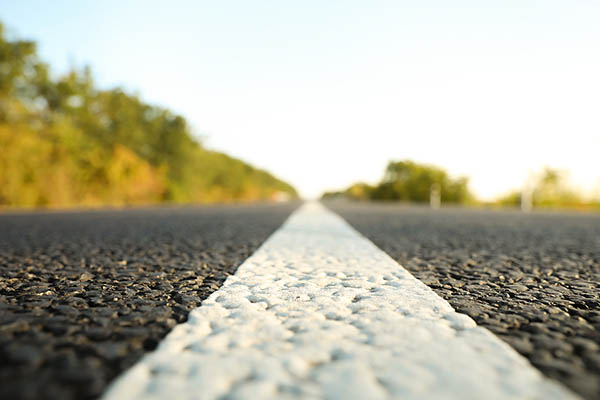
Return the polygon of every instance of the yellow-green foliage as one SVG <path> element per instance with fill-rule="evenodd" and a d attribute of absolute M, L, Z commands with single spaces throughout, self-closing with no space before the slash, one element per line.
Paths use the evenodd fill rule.
<path fill-rule="evenodd" d="M 533 182 L 531 190 L 531 202 L 533 207 L 542 208 L 571 208 L 584 210 L 591 209 L 596 209 L 599 205 L 597 201 L 586 201 L 584 197 L 569 187 L 565 173 L 555 169 L 547 167 L 543 171 Z M 522 193 L 519 191 L 514 191 L 496 200 L 496 204 L 502 206 L 520 206 Z"/>
<path fill-rule="evenodd" d="M 0 129 L 0 148 L 9 150 L 0 153 L 0 204 L 12 206 L 37 207 L 41 206 L 52 207 L 86 205 L 93 206 L 109 204 L 116 205 L 150 203 L 160 201 L 165 191 L 165 170 L 153 167 L 124 146 L 116 145 L 111 149 L 81 145 L 81 132 L 73 129 L 67 125 L 59 124 L 44 132 L 36 132 L 24 126 L 1 124 Z"/>
<path fill-rule="evenodd" d="M 431 191 L 434 184 L 439 189 L 442 203 L 471 203 L 473 198 L 468 189 L 468 182 L 467 178 L 452 179 L 443 169 L 435 166 L 415 163 L 409 160 L 390 162 L 386 169 L 384 177 L 380 183 L 374 186 L 363 183 L 354 184 L 342 192 L 331 192 L 323 194 L 324 198 L 342 197 L 357 200 L 372 200 L 414 202 L 429 202 Z"/>
<path fill-rule="evenodd" d="M 47 207 L 147 204 L 160 202 L 199 203 L 270 200 L 285 194 L 290 197 L 298 196 L 293 187 L 265 172 L 221 153 L 206 150 L 191 136 L 185 119 L 166 109 L 150 105 L 119 89 L 96 90 L 89 69 L 73 71 L 57 80 L 51 79 L 46 65 L 37 59 L 34 42 L 6 40 L 0 23 L 0 206 Z"/>

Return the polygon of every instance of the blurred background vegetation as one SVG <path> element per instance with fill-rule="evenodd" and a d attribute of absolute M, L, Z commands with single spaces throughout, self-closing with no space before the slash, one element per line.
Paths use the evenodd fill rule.
<path fill-rule="evenodd" d="M 192 135 L 185 119 L 167 109 L 145 103 L 138 96 L 127 93 L 121 89 L 101 90 L 96 87 L 89 68 L 77 69 L 57 78 L 51 75 L 49 67 L 37 56 L 35 42 L 9 38 L 0 22 L 0 207 L 38 207 L 115 206 L 166 203 L 203 203 L 284 200 L 298 197 L 294 188 L 270 174 L 224 154 L 206 149 Z M 470 192 L 467 177 L 452 178 L 444 169 L 437 166 L 402 160 L 389 163 L 380 182 L 374 185 L 359 182 L 342 191 L 324 193 L 323 199 L 342 198 L 354 200 L 429 203 L 433 206 L 444 204 L 501 207 L 523 207 L 524 201 L 534 208 L 559 208 L 600 209 L 600 200 L 587 197 L 570 187 L 566 175 L 559 170 L 548 168 L 532 177 L 528 184 L 494 201 L 481 202 Z"/>
<path fill-rule="evenodd" d="M 167 202 L 174 203 L 203 203 L 272 200 L 280 200 L 298 197 L 293 187 L 268 173 L 224 154 L 206 149 L 192 136 L 185 119 L 166 109 L 145 103 L 136 96 L 119 89 L 103 90 L 96 89 L 90 69 L 74 70 L 56 79 L 51 76 L 48 66 L 38 58 L 34 42 L 8 39 L 0 22 L 0 207 L 59 207 L 148 204 Z"/>
<path fill-rule="evenodd" d="M 524 195 L 532 208 L 563 208 L 585 210 L 600 210 L 600 199 L 588 198 L 575 189 L 570 186 L 566 173 L 557 169 L 546 167 L 544 170 L 530 177 L 530 182 L 521 190 L 515 190 L 499 199 L 494 203 L 501 206 L 522 206 L 523 202 Z"/>
<path fill-rule="evenodd" d="M 441 168 L 431 165 L 419 164 L 409 160 L 403 161 L 393 161 L 388 164 L 381 182 L 374 186 L 363 183 L 357 183 L 342 191 L 328 192 L 323 195 L 323 199 L 344 198 L 354 200 L 393 201 L 422 203 L 431 201 L 432 191 L 437 194 L 442 202 L 457 204 L 472 204 L 476 201 L 468 188 L 468 180 L 465 176 L 453 179 Z"/>
<path fill-rule="evenodd" d="M 570 187 L 565 173 L 551 168 L 546 168 L 541 172 L 532 177 L 526 187 L 512 192 L 494 201 L 483 202 L 478 200 L 470 191 L 468 185 L 468 177 L 451 178 L 443 168 L 426 164 L 419 164 L 409 160 L 390 162 L 385 171 L 383 179 L 377 185 L 370 185 L 366 183 L 356 183 L 343 190 L 323 193 L 323 200 L 343 199 L 358 201 L 384 201 L 429 203 L 436 208 L 440 203 L 470 206 L 537 208 L 563 208 L 585 210 L 600 210 L 600 199 L 588 199 L 576 190 Z"/>

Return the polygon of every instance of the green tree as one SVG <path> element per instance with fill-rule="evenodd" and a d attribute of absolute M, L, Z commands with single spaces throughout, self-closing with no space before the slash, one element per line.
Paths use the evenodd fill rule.
<path fill-rule="evenodd" d="M 409 160 L 403 161 L 393 161 L 388 163 L 382 181 L 374 186 L 363 183 L 355 183 L 345 190 L 337 192 L 328 192 L 321 196 L 325 199 L 345 198 L 355 200 L 397 201 L 402 202 L 429 202 L 433 187 L 439 189 L 442 203 L 457 203 L 462 204 L 474 200 L 468 188 L 468 179 L 464 177 L 452 179 L 445 170 L 435 166 L 424 164 L 419 164 Z"/>
<path fill-rule="evenodd" d="M 546 167 L 534 180 L 531 194 L 533 207 L 543 207 L 584 208 L 588 205 L 581 195 L 569 188 L 567 177 L 564 172 L 554 168 Z M 496 203 L 503 206 L 519 206 L 521 202 L 521 191 L 514 191 L 498 199 Z"/>
<path fill-rule="evenodd" d="M 254 201 L 297 196 L 294 188 L 270 174 L 224 154 L 207 150 L 192 135 L 185 119 L 167 109 L 145 103 L 138 97 L 120 89 L 100 90 L 96 89 L 90 68 L 74 69 L 56 79 L 52 79 L 48 66 L 38 59 L 33 42 L 7 39 L 0 23 L 0 157 L 0 206 L 40 206 L 113 205 L 170 202 L 211 202 Z"/>
<path fill-rule="evenodd" d="M 424 164 L 420 164 L 407 160 L 404 161 L 390 162 L 387 167 L 382 181 L 372 190 L 370 198 L 374 200 L 425 202 L 429 201 L 433 185 L 439 185 L 441 196 L 442 203 L 466 203 L 471 197 L 468 188 L 468 179 L 463 177 L 456 179 L 451 179 L 444 170 L 438 167 Z"/>

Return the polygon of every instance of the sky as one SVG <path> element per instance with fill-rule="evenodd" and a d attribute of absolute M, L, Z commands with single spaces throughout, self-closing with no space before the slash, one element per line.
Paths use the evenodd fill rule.
<path fill-rule="evenodd" d="M 377 183 L 390 160 L 410 160 L 442 166 L 453 176 L 470 176 L 470 188 L 485 201 L 520 187 L 546 165 L 566 171 L 573 185 L 591 195 L 600 195 L 600 0 L 468 0 L 360 1 L 347 0 L 261 1 L 61 1 L 1 0 L 0 18 L 13 36 L 37 41 L 39 53 L 58 76 L 73 67 L 90 66 L 100 88 L 122 87 L 150 103 L 165 106 L 184 116 L 206 147 L 222 151 L 265 169 L 294 185 L 304 197 L 316 197 L 325 190 L 340 189 L 358 181 Z"/>

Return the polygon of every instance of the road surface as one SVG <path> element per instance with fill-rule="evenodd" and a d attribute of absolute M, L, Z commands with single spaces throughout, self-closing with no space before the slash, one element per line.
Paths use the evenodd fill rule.
<path fill-rule="evenodd" d="M 433 210 L 423 207 L 342 203 L 328 203 L 329 207 L 340 214 L 353 226 L 451 304 L 456 310 L 472 317 L 478 324 L 487 328 L 511 345 L 545 374 L 562 382 L 573 390 L 590 399 L 600 399 L 600 214 L 540 212 L 525 214 L 520 212 L 449 209 Z"/>
<path fill-rule="evenodd" d="M 297 205 L 197 207 L 114 211 L 26 213 L 0 215 L 0 399 L 78 399 L 97 398 L 111 380 L 134 363 L 147 351 L 154 349 L 159 341 L 177 324 L 185 321 L 188 313 L 219 286 L 285 219 Z"/>
<path fill-rule="evenodd" d="M 112 380 L 140 360 L 142 355 L 155 349 L 160 340 L 176 325 L 186 321 L 188 313 L 222 285 L 223 281 L 273 233 L 298 205 L 287 205 L 157 208 L 140 210 L 6 214 L 0 218 L 0 398 L 97 398 Z M 600 398 L 600 364 L 600 216 L 588 214 L 494 212 L 453 209 L 431 210 L 419 207 L 326 203 L 333 210 L 451 304 L 458 312 L 465 313 L 503 339 L 545 374 L 588 399 Z"/>

